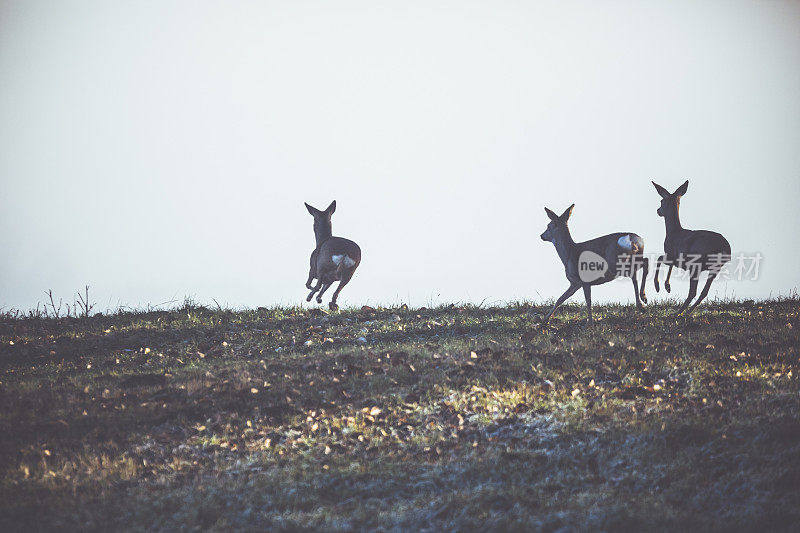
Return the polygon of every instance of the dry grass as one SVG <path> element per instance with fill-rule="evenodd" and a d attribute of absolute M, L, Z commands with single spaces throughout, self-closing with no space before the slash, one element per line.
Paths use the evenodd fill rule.
<path fill-rule="evenodd" d="M 377 309 L 328 314 L 289 308 L 236 312 L 189 306 L 173 311 L 62 319 L 4 317 L 0 322 L 0 526 L 4 531 L 39 529 L 165 530 L 184 529 L 478 529 L 789 529 L 800 517 L 799 300 L 710 304 L 689 319 L 669 319 L 670 306 L 651 306 L 642 314 L 627 306 L 597 306 L 595 326 L 584 327 L 582 306 L 563 307 L 554 324 L 543 330 L 535 317 L 545 309 L 521 304 L 498 308 Z"/>

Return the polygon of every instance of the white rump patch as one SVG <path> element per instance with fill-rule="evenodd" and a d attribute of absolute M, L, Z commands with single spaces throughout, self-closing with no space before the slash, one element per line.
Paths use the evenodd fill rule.
<path fill-rule="evenodd" d="M 618 241 L 618 245 L 622 248 L 628 251 L 633 251 L 633 244 L 631 240 L 630 235 L 626 235 L 624 236 L 619 238 Z"/>
<path fill-rule="evenodd" d="M 332 255 L 331 259 L 332 259 L 333 263 L 339 266 L 343 263 L 345 267 L 350 267 L 354 265 L 355 261 L 346 254 L 340 255 Z"/>

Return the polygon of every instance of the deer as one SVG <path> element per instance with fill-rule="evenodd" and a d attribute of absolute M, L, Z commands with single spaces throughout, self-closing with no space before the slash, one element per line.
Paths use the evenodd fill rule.
<path fill-rule="evenodd" d="M 712 283 L 731 256 L 731 245 L 721 234 L 706 230 L 690 230 L 682 227 L 679 215 L 680 198 L 687 193 L 689 181 L 687 180 L 673 193 L 651 180 L 661 198 L 661 203 L 656 213 L 665 219 L 666 233 L 664 244 L 664 254 L 658 257 L 654 271 L 654 284 L 656 292 L 660 291 L 659 282 L 659 270 L 662 262 L 668 266 L 664 287 L 667 293 L 671 292 L 670 277 L 674 265 L 689 272 L 690 283 L 688 296 L 675 313 L 676 317 L 685 311 L 688 316 L 706 297 Z M 702 271 L 708 271 L 706 282 L 697 300 L 689 307 L 690 303 L 696 295 L 700 275 Z"/>
<path fill-rule="evenodd" d="M 647 303 L 645 291 L 645 282 L 649 267 L 649 260 L 644 255 L 644 240 L 637 234 L 630 232 L 614 233 L 583 242 L 575 242 L 570 233 L 568 222 L 575 204 L 571 204 L 560 216 L 546 207 L 545 211 L 550 220 L 546 229 L 541 235 L 542 241 L 551 241 L 564 265 L 566 276 L 570 284 L 568 289 L 561 295 L 543 321 L 545 326 L 557 309 L 580 288 L 583 288 L 588 314 L 587 324 L 592 324 L 591 291 L 592 286 L 606 283 L 620 276 L 628 276 L 632 278 L 637 309 L 643 309 L 642 302 Z M 643 271 L 640 291 L 636 276 L 640 265 Z"/>
<path fill-rule="evenodd" d="M 344 238 L 332 236 L 332 224 L 331 219 L 336 207 L 335 199 L 324 211 L 319 210 L 305 202 L 306 209 L 314 218 L 313 226 L 316 243 L 315 248 L 310 257 L 310 269 L 306 286 L 310 291 L 305 301 L 310 302 L 316 292 L 316 303 L 322 303 L 322 296 L 334 282 L 338 281 L 339 285 L 335 291 L 329 304 L 330 310 L 338 310 L 337 299 L 341 291 L 350 281 L 361 260 L 361 248 L 354 242 Z M 313 279 L 317 280 L 316 285 L 312 286 Z"/>

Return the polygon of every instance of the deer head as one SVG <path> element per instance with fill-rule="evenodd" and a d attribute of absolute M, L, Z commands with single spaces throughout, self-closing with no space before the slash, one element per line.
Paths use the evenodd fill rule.
<path fill-rule="evenodd" d="M 328 207 L 326 210 L 322 211 L 315 208 L 307 203 L 305 205 L 308 211 L 314 218 L 313 228 L 318 245 L 326 239 L 332 236 L 332 224 L 331 219 L 336 207 L 336 201 L 334 200 Z"/>
<path fill-rule="evenodd" d="M 572 204 L 559 216 L 546 207 L 544 208 L 551 221 L 549 223 L 545 231 L 540 236 L 542 240 L 546 241 L 555 242 L 561 240 L 565 236 L 569 234 L 568 224 L 568 220 L 571 214 L 575 204 Z"/>
<path fill-rule="evenodd" d="M 673 193 L 669 193 L 665 188 L 657 184 L 653 180 L 652 182 L 658 193 L 662 198 L 660 206 L 657 211 L 657 214 L 662 217 L 665 217 L 673 213 L 677 216 L 677 214 L 680 202 L 680 198 L 687 192 L 689 182 L 687 180 Z"/>

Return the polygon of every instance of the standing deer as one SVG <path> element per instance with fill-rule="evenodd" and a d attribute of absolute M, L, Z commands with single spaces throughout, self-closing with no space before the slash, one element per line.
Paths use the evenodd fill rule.
<path fill-rule="evenodd" d="M 652 182 L 662 199 L 657 214 L 665 219 L 666 233 L 664 244 L 664 254 L 657 259 L 654 274 L 655 291 L 659 292 L 659 269 L 662 262 L 669 266 L 664 285 L 667 292 L 671 291 L 669 281 L 673 266 L 689 271 L 690 276 L 689 294 L 674 316 L 680 315 L 685 309 L 689 315 L 695 307 L 704 300 L 714 279 L 731 256 L 731 246 L 721 234 L 705 230 L 690 230 L 682 228 L 679 216 L 679 206 L 681 197 L 686 193 L 688 186 L 688 179 L 671 195 L 664 187 Z M 700 273 L 708 269 L 707 281 L 699 297 L 692 306 L 688 307 L 691 301 L 696 295 Z"/>
<path fill-rule="evenodd" d="M 331 218 L 336 208 L 335 199 L 325 211 L 321 211 L 305 203 L 306 208 L 314 218 L 313 226 L 316 242 L 316 247 L 310 256 L 310 269 L 306 287 L 311 290 L 307 297 L 307 301 L 311 301 L 312 297 L 319 291 L 316 298 L 317 303 L 322 303 L 322 296 L 336 280 L 339 284 L 328 307 L 332 310 L 338 309 L 337 300 L 339 293 L 352 277 L 361 260 L 361 249 L 355 242 L 344 238 L 332 236 L 332 225 Z M 316 285 L 312 287 L 313 279 L 317 279 Z"/>
<path fill-rule="evenodd" d="M 637 308 L 642 309 L 642 302 L 647 303 L 645 292 L 645 282 L 650 262 L 644 255 L 644 240 L 638 235 L 630 232 L 614 233 L 583 242 L 577 243 L 572 239 L 567 223 L 574 207 L 574 203 L 559 216 L 549 209 L 544 207 L 550 221 L 545 232 L 541 234 L 541 240 L 553 242 L 560 258 L 564 264 L 566 276 L 570 284 L 569 288 L 560 296 L 544 320 L 545 325 L 560 305 L 582 287 L 587 305 L 588 323 L 592 323 L 591 298 L 591 286 L 605 283 L 619 276 L 631 276 L 634 288 Z M 643 270 L 641 292 L 636 277 L 636 273 L 640 264 Z"/>

